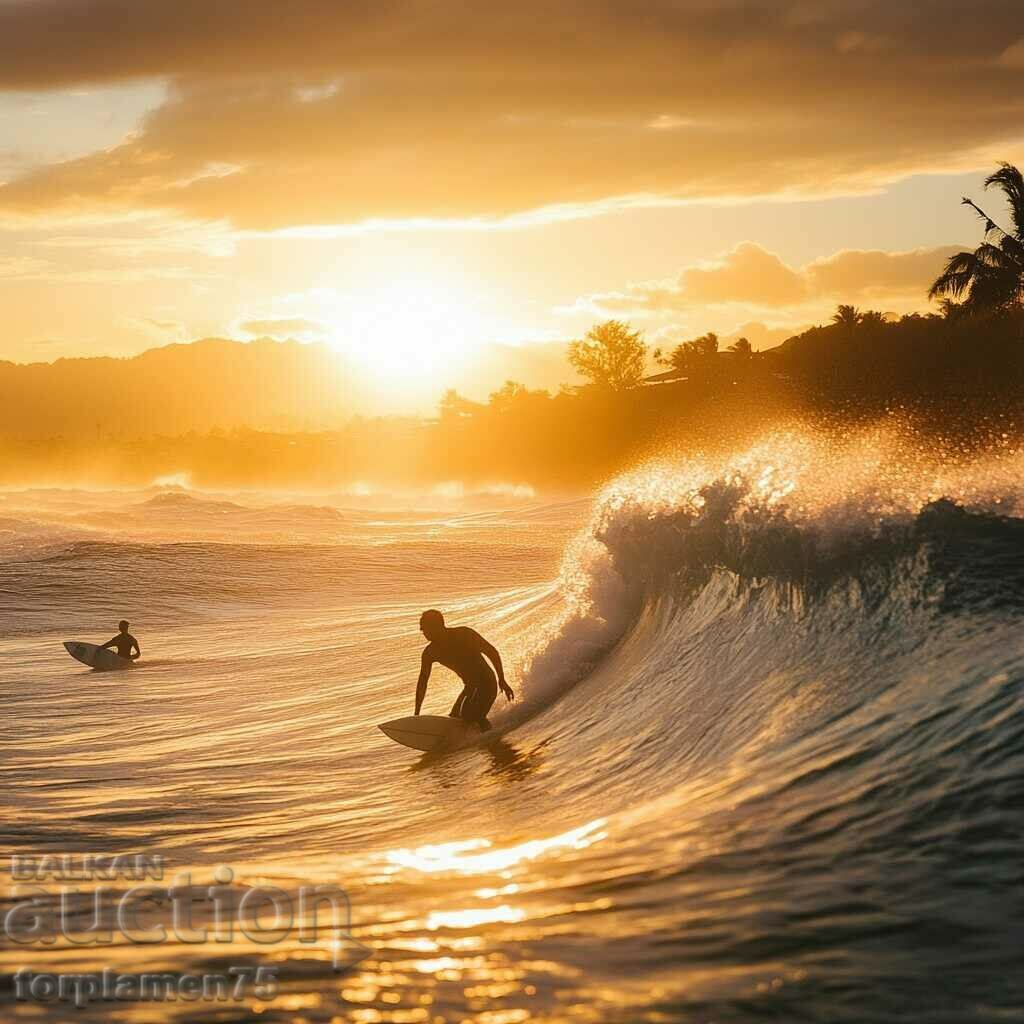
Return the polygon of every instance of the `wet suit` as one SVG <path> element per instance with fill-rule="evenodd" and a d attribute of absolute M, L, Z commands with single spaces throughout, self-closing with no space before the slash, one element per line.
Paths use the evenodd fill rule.
<path fill-rule="evenodd" d="M 116 653 L 121 657 L 127 660 L 133 660 L 138 657 L 141 653 L 137 640 L 130 633 L 120 633 L 103 645 L 101 649 L 116 649 Z"/>
<path fill-rule="evenodd" d="M 439 663 L 456 673 L 465 687 L 451 710 L 450 716 L 476 723 L 484 732 L 491 728 L 487 715 L 496 698 L 498 685 L 495 673 L 484 658 L 484 653 L 499 667 L 501 663 L 500 657 L 494 647 L 469 627 L 445 628 L 444 635 L 430 642 L 423 652 L 421 660 L 421 669 L 417 690 L 416 714 L 418 715 L 433 663 Z"/>

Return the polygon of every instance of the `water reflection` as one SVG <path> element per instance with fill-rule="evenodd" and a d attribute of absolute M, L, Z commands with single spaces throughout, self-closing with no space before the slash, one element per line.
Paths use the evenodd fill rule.
<path fill-rule="evenodd" d="M 468 875 L 503 871 L 524 861 L 532 860 L 549 851 L 561 848 L 582 850 L 607 837 L 607 832 L 602 830 L 608 819 L 600 818 L 565 833 L 544 839 L 534 840 L 501 849 L 492 849 L 492 841 L 485 839 L 472 839 L 436 845 L 427 845 L 412 849 L 400 849 L 389 851 L 385 857 L 390 864 L 425 872 L 453 872 Z"/>

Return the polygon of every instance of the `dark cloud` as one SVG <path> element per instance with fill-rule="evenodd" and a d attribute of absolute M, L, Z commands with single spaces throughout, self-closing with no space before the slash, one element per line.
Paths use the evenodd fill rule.
<path fill-rule="evenodd" d="M 845 250 L 809 264 L 801 269 L 813 294 L 833 297 L 845 295 L 858 300 L 879 300 L 894 296 L 918 294 L 923 296 L 950 257 L 962 247 L 950 246 L 899 252 Z"/>
<path fill-rule="evenodd" d="M 51 88 L 160 75 L 173 81 L 170 99 L 121 147 L 31 172 L 0 189 L 0 210 L 28 215 L 60 209 L 149 208 L 261 228 L 382 218 L 501 217 L 555 204 L 593 204 L 619 197 L 721 198 L 858 191 L 917 171 L 975 167 L 1024 137 L 1024 66 L 1013 47 L 1021 31 L 1019 0 L 986 0 L 983 12 L 944 0 L 919 0 L 912 5 L 870 0 L 707 0 L 480 4 L 421 0 L 375 3 L 160 0 L 37 0 L 0 5 L 0 88 Z"/>
<path fill-rule="evenodd" d="M 683 269 L 673 281 L 637 283 L 619 292 L 590 296 L 583 304 L 611 313 L 647 313 L 657 315 L 674 315 L 712 306 L 740 305 L 775 310 L 790 309 L 824 301 L 916 301 L 925 306 L 927 290 L 957 247 L 928 248 L 899 252 L 844 250 L 800 267 L 791 267 L 777 255 L 752 242 L 744 242 L 715 261 Z"/>

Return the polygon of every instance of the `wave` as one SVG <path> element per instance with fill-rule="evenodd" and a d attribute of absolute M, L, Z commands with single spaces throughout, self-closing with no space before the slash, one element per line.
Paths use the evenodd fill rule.
<path fill-rule="evenodd" d="M 701 590 L 725 575 L 737 591 L 774 587 L 799 615 L 809 602 L 856 601 L 862 608 L 880 604 L 925 605 L 945 609 L 1021 608 L 1024 603 L 1024 455 L 1000 444 L 984 458 L 961 459 L 914 449 L 899 432 L 888 428 L 834 439 L 789 433 L 776 435 L 744 453 L 713 461 L 652 462 L 614 480 L 597 496 L 588 526 L 573 540 L 564 557 L 559 585 L 563 613 L 542 635 L 526 665 L 524 687 L 530 706 L 544 706 L 592 672 L 654 602 L 667 599 L 682 603 L 698 601 Z"/>

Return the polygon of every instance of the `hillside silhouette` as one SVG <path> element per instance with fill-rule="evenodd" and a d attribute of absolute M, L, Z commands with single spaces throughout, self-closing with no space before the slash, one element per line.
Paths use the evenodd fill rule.
<path fill-rule="evenodd" d="M 338 353 L 324 345 L 261 339 L 246 343 L 212 338 L 153 349 L 131 358 L 100 357 L 60 359 L 52 363 L 18 364 L 0 361 L 0 436 L 19 439 L 52 438 L 144 437 L 156 434 L 172 435 L 246 426 L 255 429 L 302 430 L 339 428 L 361 407 L 351 371 Z"/>

